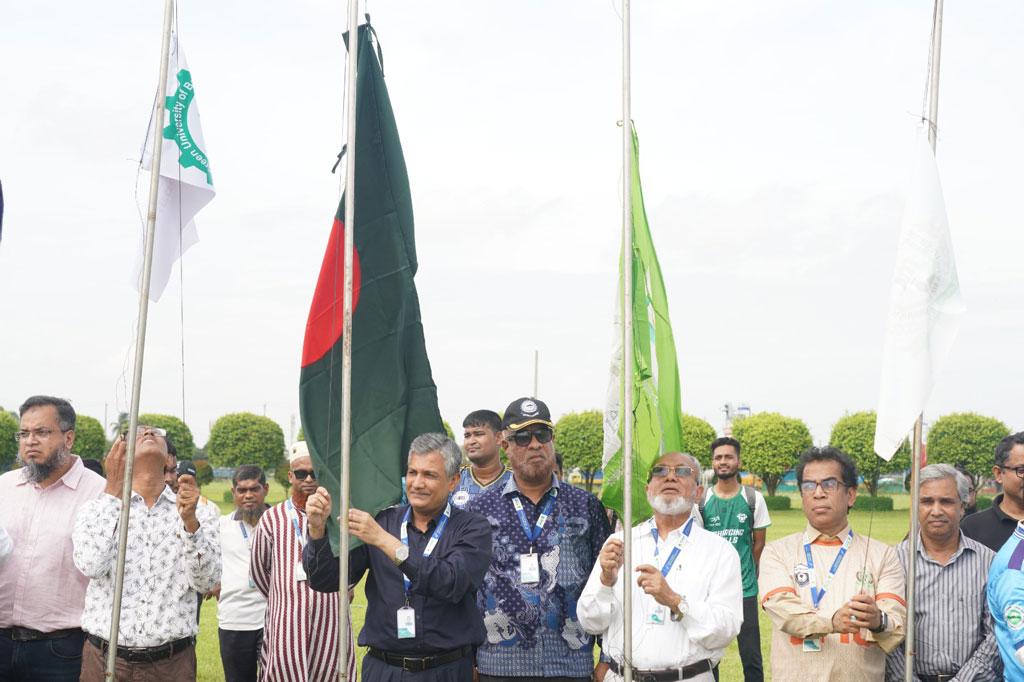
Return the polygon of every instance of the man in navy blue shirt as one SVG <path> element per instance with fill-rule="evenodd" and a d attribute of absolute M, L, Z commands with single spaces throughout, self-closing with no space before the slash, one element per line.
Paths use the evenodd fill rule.
<path fill-rule="evenodd" d="M 426 433 L 413 440 L 409 451 L 406 484 L 409 504 L 390 507 L 373 516 L 361 510 L 351 509 L 348 517 L 350 533 L 366 543 L 351 551 L 349 581 L 354 585 L 369 571 L 365 589 L 367 600 L 366 619 L 357 643 L 369 648 L 363 660 L 362 677 L 363 681 L 412 679 L 403 673 L 418 673 L 414 680 L 444 682 L 473 679 L 474 650 L 486 636 L 475 597 L 491 559 L 491 529 L 481 516 L 458 509 L 448 501 L 458 482 L 462 454 L 457 444 L 442 434 Z M 325 534 L 325 522 L 332 508 L 329 493 L 322 487 L 306 502 L 309 540 L 303 552 L 303 566 L 313 590 L 335 593 L 339 587 L 339 565 Z"/>
<path fill-rule="evenodd" d="M 576 612 L 577 601 L 610 530 L 603 506 L 592 494 L 558 481 L 553 473 L 555 466 L 553 426 L 548 408 L 542 401 L 523 397 L 511 403 L 504 413 L 502 444 L 514 475 L 503 487 L 491 489 L 471 501 L 466 509 L 486 515 L 494 537 L 494 555 L 477 597 L 486 630 L 486 641 L 478 648 L 477 661 L 480 682 L 498 682 L 530 680 L 589 681 L 594 668 L 593 639 L 580 625 Z"/>

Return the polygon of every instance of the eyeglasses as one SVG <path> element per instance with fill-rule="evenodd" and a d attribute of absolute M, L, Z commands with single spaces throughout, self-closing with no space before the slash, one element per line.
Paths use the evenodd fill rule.
<path fill-rule="evenodd" d="M 672 472 L 676 478 L 685 478 L 692 477 L 694 472 L 692 467 L 683 465 L 671 467 L 667 465 L 655 465 L 650 472 L 652 478 L 664 478 L 668 476 L 669 472 Z"/>
<path fill-rule="evenodd" d="M 551 428 L 547 427 L 542 427 L 530 430 L 521 430 L 513 432 L 509 438 L 519 447 L 528 447 L 535 437 L 539 443 L 543 445 L 551 441 L 553 437 L 553 432 Z"/>
<path fill-rule="evenodd" d="M 298 469 L 291 471 L 297 480 L 303 481 L 309 478 L 316 480 L 316 476 L 313 470 Z"/>
<path fill-rule="evenodd" d="M 803 480 L 800 485 L 800 489 L 803 494 L 814 494 L 819 486 L 826 493 L 831 493 L 836 491 L 841 484 L 839 480 L 833 477 L 829 477 L 820 481 L 807 480 Z"/>
<path fill-rule="evenodd" d="M 14 436 L 16 441 L 27 440 L 30 436 L 34 436 L 39 440 L 45 440 L 56 432 L 65 433 L 66 431 L 60 429 L 40 428 L 39 429 L 27 430 L 22 430 L 15 433 Z"/>
<path fill-rule="evenodd" d="M 1024 480 L 1024 466 L 1012 467 L 1007 467 L 1001 466 L 1000 468 L 1004 471 L 1013 471 L 1019 479 Z"/>
<path fill-rule="evenodd" d="M 142 425 L 136 427 L 136 438 L 142 437 L 147 432 L 149 432 L 156 436 L 163 438 L 167 437 L 167 432 L 164 428 Z M 127 431 L 124 431 L 121 436 L 127 437 Z"/>

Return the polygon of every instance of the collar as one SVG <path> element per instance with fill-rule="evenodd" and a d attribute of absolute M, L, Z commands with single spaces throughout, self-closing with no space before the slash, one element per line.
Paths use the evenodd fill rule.
<path fill-rule="evenodd" d="M 950 565 L 956 561 L 965 551 L 976 552 L 975 548 L 970 546 L 966 541 L 963 532 L 959 530 L 958 546 L 957 550 L 952 554 L 949 560 L 945 565 Z M 919 533 L 919 537 L 917 545 L 918 554 L 926 560 L 934 563 L 938 563 L 927 553 L 923 540 L 923 535 Z"/>
<path fill-rule="evenodd" d="M 73 460 L 72 465 L 50 488 L 60 483 L 73 490 L 77 489 L 85 468 L 78 455 L 71 454 L 70 456 Z M 20 486 L 28 484 L 27 476 L 23 475 L 17 479 L 16 485 Z"/>
<path fill-rule="evenodd" d="M 1018 525 L 1018 519 L 1008 515 L 1001 510 L 1001 503 L 1004 498 L 1004 494 L 1000 492 L 993 500 L 990 508 L 998 520 L 1003 523 L 1007 522 L 1011 522 Z"/>
<path fill-rule="evenodd" d="M 689 518 L 679 526 L 670 531 L 663 542 L 671 544 L 678 541 L 681 538 L 683 529 L 690 520 L 694 518 L 692 512 Z M 653 537 L 651 533 L 652 528 L 657 533 L 657 527 L 653 516 L 646 521 L 646 526 L 643 534 L 649 537 Z M 694 523 L 694 527 L 699 524 Z M 660 533 L 659 540 L 660 542 Z"/>
<path fill-rule="evenodd" d="M 426 531 L 420 531 L 415 526 L 413 518 L 414 511 L 409 504 L 399 507 L 400 512 L 399 519 L 404 518 L 405 510 L 408 509 L 410 514 L 409 527 L 419 532 L 431 533 L 436 527 L 444 513 L 446 506 L 442 506 L 436 514 L 432 516 L 428 523 Z M 452 506 L 452 514 L 454 514 L 457 508 L 453 503 Z M 445 504 L 451 504 L 450 500 Z"/>
<path fill-rule="evenodd" d="M 1024 540 L 1024 521 L 1018 521 L 1013 534 L 1018 540 Z"/>
<path fill-rule="evenodd" d="M 514 493 L 520 493 L 514 472 L 509 478 L 505 486 L 502 491 L 502 496 L 508 496 Z M 552 480 L 552 484 L 550 489 L 553 488 L 560 489 L 559 481 L 553 472 L 551 476 Z M 545 495 L 548 493 L 545 490 Z"/>
<path fill-rule="evenodd" d="M 473 482 L 482 488 L 488 488 L 499 480 L 503 476 L 510 471 L 508 467 L 504 467 L 494 479 L 487 483 L 485 483 L 478 478 L 473 471 L 472 464 L 461 469 L 463 474 L 468 474 Z"/>
<path fill-rule="evenodd" d="M 851 529 L 848 523 L 837 535 L 833 536 L 828 535 L 817 530 L 808 522 L 804 532 L 804 538 L 810 538 L 812 545 L 841 546 L 845 540 Z"/>
<path fill-rule="evenodd" d="M 154 507 L 161 503 L 161 501 L 165 501 L 176 508 L 176 494 L 166 485 L 154 503 Z M 132 500 L 138 499 L 144 503 L 144 499 L 142 495 L 132 488 L 131 497 Z M 119 496 L 118 499 L 122 499 Z"/>

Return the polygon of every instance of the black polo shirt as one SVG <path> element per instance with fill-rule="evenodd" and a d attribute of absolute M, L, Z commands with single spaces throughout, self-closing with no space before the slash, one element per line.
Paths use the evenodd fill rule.
<path fill-rule="evenodd" d="M 430 557 L 424 557 L 423 553 L 441 514 L 429 523 L 426 532 L 420 532 L 410 520 L 408 527 L 409 557 L 399 569 L 379 548 L 362 545 L 350 551 L 349 580 L 354 586 L 369 571 L 365 587 L 367 606 L 364 626 L 358 637 L 358 644 L 397 654 L 427 656 L 483 642 L 486 632 L 476 601 L 476 592 L 482 583 L 491 560 L 492 541 L 490 524 L 483 516 L 453 507 L 450 519 Z M 318 540 L 311 540 L 303 551 L 303 564 L 313 590 L 335 593 L 339 587 L 339 563 L 326 536 Z M 397 638 L 397 611 L 406 604 L 402 571 L 411 579 L 410 604 L 415 610 L 416 637 L 405 639 Z M 400 505 L 380 511 L 374 519 L 390 534 L 400 538 L 400 525 L 408 505 Z"/>
<path fill-rule="evenodd" d="M 981 543 L 997 553 L 1011 536 L 1017 526 L 1018 520 L 1005 514 L 1000 507 L 1004 494 L 999 494 L 994 499 L 990 508 L 964 517 L 961 522 L 961 528 L 965 536 Z"/>

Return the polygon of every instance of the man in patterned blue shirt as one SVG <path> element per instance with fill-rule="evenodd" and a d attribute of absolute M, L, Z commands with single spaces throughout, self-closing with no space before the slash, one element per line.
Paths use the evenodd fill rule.
<path fill-rule="evenodd" d="M 460 469 L 460 480 L 451 498 L 453 505 L 464 510 L 470 501 L 491 488 L 502 488 L 511 476 L 511 471 L 502 463 L 500 451 L 502 430 L 501 419 L 498 414 L 490 410 L 476 410 L 465 417 L 463 422 L 464 434 L 463 448 L 471 464 Z"/>
<path fill-rule="evenodd" d="M 580 489 L 560 483 L 554 475 L 553 425 L 547 405 L 531 397 L 514 400 L 505 411 L 503 443 L 513 474 L 504 486 L 492 488 L 472 501 L 467 509 L 486 516 L 493 532 L 493 557 L 477 599 L 488 636 L 476 654 L 480 682 L 507 682 L 526 680 L 589 681 L 594 667 L 593 638 L 584 631 L 577 618 L 576 604 L 610 530 L 604 508 L 595 496 Z"/>
<path fill-rule="evenodd" d="M 1004 679 L 1010 682 L 1024 682 L 1024 572 L 1021 567 L 1024 562 L 1024 521 L 1021 521 L 993 560 L 990 568 L 987 589 L 988 606 L 995 623 L 995 632 L 1004 668 Z"/>

